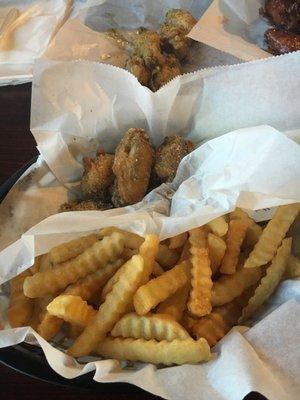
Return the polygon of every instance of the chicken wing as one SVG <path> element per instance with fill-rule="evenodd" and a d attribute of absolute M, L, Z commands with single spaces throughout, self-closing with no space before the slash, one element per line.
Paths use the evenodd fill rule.
<path fill-rule="evenodd" d="M 278 27 L 289 30 L 292 30 L 296 32 L 300 32 L 300 0 L 266 0 L 265 8 L 261 13 L 272 23 Z"/>
<path fill-rule="evenodd" d="M 267 43 L 269 47 L 269 51 L 274 54 L 277 55 L 283 54 L 295 51 L 300 50 L 300 35 L 289 31 L 278 29 L 270 29 L 265 32 L 265 38 Z"/>
<path fill-rule="evenodd" d="M 114 159 L 114 155 L 110 154 L 99 154 L 94 158 L 87 157 L 83 158 L 84 172 L 82 177 L 81 186 L 82 192 L 85 199 L 106 199 L 108 193 L 108 189 L 112 184 L 114 180 L 114 175 L 112 170 Z"/>
<path fill-rule="evenodd" d="M 143 129 L 135 128 L 131 128 L 126 133 L 117 147 L 113 167 L 113 171 L 116 177 L 115 187 L 113 195 L 113 203 L 132 204 L 141 201 L 147 190 L 154 158 L 154 152 L 149 140 L 149 137 Z"/>
<path fill-rule="evenodd" d="M 133 55 L 133 56 L 129 58 L 126 64 L 126 69 L 134 75 L 135 75 L 138 80 L 141 84 L 145 86 L 149 86 L 151 77 L 151 73 L 149 69 L 146 66 L 142 58 L 136 55 Z"/>
<path fill-rule="evenodd" d="M 153 72 L 152 77 L 152 84 L 151 88 L 155 91 L 159 89 L 160 87 L 164 85 L 172 79 L 181 74 L 181 66 L 179 60 L 172 54 L 170 54 L 165 56 L 165 60 L 163 64 L 162 65 L 157 67 Z"/>
<path fill-rule="evenodd" d="M 136 37 L 134 41 L 134 54 L 142 58 L 146 66 L 151 69 L 157 65 L 160 65 L 163 61 L 163 56 L 161 48 L 161 40 L 159 34 L 156 32 L 148 30 L 144 28 L 140 28 Z"/>
<path fill-rule="evenodd" d="M 154 171 L 156 175 L 160 178 L 161 182 L 171 182 L 174 178 L 176 174 L 178 166 L 181 160 L 195 148 L 192 142 L 181 137 L 181 136 L 176 135 L 166 137 L 161 145 L 157 148 L 156 153 L 156 158 L 154 167 Z"/>
<path fill-rule="evenodd" d="M 192 41 L 186 36 L 192 28 L 195 25 L 196 21 L 192 15 L 188 11 L 179 9 L 173 9 L 168 11 L 166 15 L 165 22 L 160 28 L 160 37 L 161 35 L 163 49 L 167 52 L 173 52 L 178 59 L 182 60 L 187 57 L 190 45 L 191 45 Z"/>

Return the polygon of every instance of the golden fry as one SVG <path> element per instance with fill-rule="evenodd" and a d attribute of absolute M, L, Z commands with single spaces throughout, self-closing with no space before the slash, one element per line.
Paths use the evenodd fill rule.
<path fill-rule="evenodd" d="M 100 269 L 94 273 L 88 275 L 84 278 L 79 280 L 74 284 L 67 287 L 63 294 L 67 294 L 76 296 L 80 296 L 84 300 L 90 300 L 95 294 L 98 290 L 100 296 L 101 289 L 106 282 L 123 263 L 123 260 L 116 260 L 114 263 L 108 264 L 102 269 Z M 64 321 L 62 319 L 49 314 L 47 310 L 44 316 L 39 325 L 37 329 L 38 333 L 46 340 L 51 340 L 59 331 Z"/>
<path fill-rule="evenodd" d="M 160 276 L 161 275 L 165 272 L 159 264 L 158 262 L 154 261 L 153 265 L 153 269 L 152 274 L 156 277 Z"/>
<path fill-rule="evenodd" d="M 171 249 L 175 249 L 183 247 L 188 237 L 188 235 L 185 231 L 184 233 L 182 233 L 170 238 L 169 248 Z"/>
<path fill-rule="evenodd" d="M 139 254 L 143 257 L 145 265 L 146 268 L 152 271 L 153 271 L 153 266 L 158 253 L 159 245 L 159 240 L 158 236 L 150 234 L 146 236 L 144 241 L 142 244 L 139 249 Z"/>
<path fill-rule="evenodd" d="M 173 318 L 174 320 L 179 321 L 181 320 L 184 309 L 185 310 L 188 297 L 190 289 L 190 282 L 186 283 L 183 287 L 179 289 L 172 295 L 159 304 L 157 311 L 159 313 L 163 314 L 167 314 Z"/>
<path fill-rule="evenodd" d="M 183 340 L 176 339 L 170 342 L 164 340 L 159 342 L 155 340 L 135 339 L 107 338 L 103 341 L 99 343 L 97 350 L 97 353 L 102 356 L 109 358 L 121 360 L 148 362 L 154 364 L 163 364 L 167 365 L 176 364 L 194 364 L 203 361 L 208 361 L 211 357 L 209 345 L 205 339 L 200 339 L 196 341 L 190 338 Z"/>
<path fill-rule="evenodd" d="M 218 281 L 214 282 L 212 293 L 212 306 L 220 306 L 224 304 L 228 303 L 234 299 L 242 294 L 244 290 L 253 285 L 259 281 L 263 273 L 262 269 L 258 268 L 254 268 L 248 269 L 242 268 L 232 275 L 222 276 Z"/>
<path fill-rule="evenodd" d="M 183 262 L 158 277 L 141 286 L 134 295 L 133 302 L 136 311 L 138 315 L 143 315 L 147 314 L 150 310 L 156 306 L 161 302 L 174 293 L 178 289 L 186 284 L 188 279 L 188 269 L 187 262 Z"/>
<path fill-rule="evenodd" d="M 37 331 L 44 339 L 48 341 L 52 339 L 59 331 L 62 325 L 63 321 L 62 319 L 49 314 L 50 313 L 46 312 L 37 327 Z"/>
<path fill-rule="evenodd" d="M 183 247 L 180 257 L 178 261 L 178 263 L 182 263 L 180 262 L 185 261 L 189 259 L 190 257 L 190 248 L 191 246 L 189 241 L 186 241 L 185 245 Z"/>
<path fill-rule="evenodd" d="M 178 255 L 177 249 L 169 249 L 169 247 L 161 244 L 159 247 L 158 252 L 156 259 L 157 262 L 164 268 L 169 269 L 176 264 L 179 258 L 179 253 Z"/>
<path fill-rule="evenodd" d="M 33 313 L 34 304 L 32 300 L 26 297 L 23 292 L 23 283 L 26 277 L 31 276 L 30 270 L 26 270 L 14 278 L 10 282 L 10 300 L 9 307 L 7 312 L 8 320 L 12 328 L 24 326 L 28 325 L 30 321 L 31 317 Z"/>
<path fill-rule="evenodd" d="M 52 301 L 48 304 L 47 309 L 50 315 L 60 318 L 69 323 L 73 325 L 77 325 L 81 327 L 87 326 L 90 321 L 97 312 L 94 308 L 88 305 L 86 301 L 82 300 L 82 298 L 78 296 L 68 295 L 61 295 L 57 297 Z"/>
<path fill-rule="evenodd" d="M 250 318 L 265 301 L 269 298 L 276 288 L 280 282 L 283 275 L 285 271 L 288 260 L 291 250 L 292 239 L 288 238 L 283 240 L 281 246 L 279 247 L 276 255 L 272 261 L 271 265 L 267 268 L 266 275 L 262 279 L 254 294 L 250 299 L 248 303 L 244 309 L 243 308 L 241 319 L 240 317 L 239 322 L 242 322 Z"/>
<path fill-rule="evenodd" d="M 144 238 L 134 233 L 125 231 L 121 229 L 114 227 L 106 227 L 108 228 L 103 228 L 100 232 L 100 237 L 111 236 L 112 234 L 116 232 L 122 234 L 124 238 L 125 244 L 125 246 L 133 250 L 137 249 L 141 246 L 144 241 Z"/>
<path fill-rule="evenodd" d="M 219 340 L 223 338 L 230 329 L 224 320 L 221 315 L 213 312 L 213 313 L 201 318 L 194 323 L 191 329 L 192 335 L 198 339 L 201 338 L 205 338 L 210 346 L 214 346 Z"/>
<path fill-rule="evenodd" d="M 49 270 L 53 268 L 53 264 L 51 262 L 49 253 L 45 253 L 47 254 L 43 254 L 41 257 L 39 268 L 39 272 L 43 272 Z"/>
<path fill-rule="evenodd" d="M 164 340 L 171 341 L 175 339 L 185 339 L 189 337 L 189 335 L 183 327 L 169 316 L 164 314 L 149 314 L 146 316 L 140 316 L 135 313 L 130 313 L 122 317 L 120 321 L 118 321 L 111 332 L 112 337 L 120 337 L 143 338 L 148 340 L 155 339 L 159 341 Z"/>
<path fill-rule="evenodd" d="M 246 235 L 247 230 L 249 226 L 249 223 L 247 219 L 236 219 L 236 220 L 230 220 L 229 227 L 226 242 L 227 246 L 223 260 L 220 268 L 220 272 L 224 274 L 233 274 L 236 270 L 241 247 Z"/>
<path fill-rule="evenodd" d="M 213 284 L 211 278 L 212 272 L 210 266 L 210 260 L 208 254 L 208 249 L 203 248 L 191 247 L 191 252 L 192 256 L 191 261 L 192 265 L 191 272 L 192 277 L 191 282 L 191 288 L 189 300 L 187 304 L 187 308 L 192 315 L 199 317 L 206 315 L 210 313 L 212 308 L 211 301 L 211 293 Z"/>
<path fill-rule="evenodd" d="M 233 220 L 239 219 L 241 220 L 245 220 L 249 222 L 249 226 L 246 232 L 246 235 L 242 247 L 247 249 L 248 248 L 253 248 L 253 246 L 257 243 L 262 232 L 262 227 L 257 224 L 256 224 L 254 220 L 250 218 L 246 212 L 238 208 L 236 210 L 230 213 L 230 219 Z"/>
<path fill-rule="evenodd" d="M 54 247 L 49 252 L 50 261 L 54 264 L 58 264 L 69 260 L 76 257 L 84 251 L 95 243 L 98 239 L 98 235 L 94 234 L 91 234 L 86 236 L 75 239 L 71 241 Z"/>
<path fill-rule="evenodd" d="M 207 232 L 205 228 L 206 227 L 198 227 L 200 228 L 196 228 L 189 231 L 189 242 L 192 247 L 204 248 L 207 247 Z"/>
<path fill-rule="evenodd" d="M 278 207 L 273 217 L 268 223 L 261 235 L 253 250 L 250 254 L 244 265 L 245 268 L 251 268 L 261 266 L 266 264 L 271 261 L 275 254 L 277 249 L 282 241 L 293 222 L 299 213 L 300 207 L 299 203 L 283 206 Z"/>
<path fill-rule="evenodd" d="M 138 249 L 142 244 L 144 242 L 144 238 L 138 235 L 131 232 L 127 232 L 121 229 L 114 227 L 109 227 L 101 230 L 99 235 L 102 237 L 108 236 L 115 232 L 121 233 L 124 237 L 125 245 L 131 249 L 134 250 Z M 156 261 L 164 268 L 169 268 L 176 264 L 178 260 L 179 256 L 175 249 L 169 249 L 167 245 L 160 244 L 159 246 L 158 253 L 156 257 Z"/>
<path fill-rule="evenodd" d="M 209 233 L 207 239 L 207 243 L 209 251 L 209 257 L 210 255 L 212 273 L 214 274 L 219 271 L 218 270 L 220 266 L 226 250 L 226 244 L 224 240 L 215 234 Z"/>
<path fill-rule="evenodd" d="M 224 217 L 219 217 L 207 223 L 208 227 L 210 228 L 213 233 L 220 237 L 221 237 L 225 236 L 228 230 L 228 225 Z"/>
<path fill-rule="evenodd" d="M 126 313 L 135 293 L 142 282 L 150 275 L 151 271 L 144 262 L 144 258 L 139 255 L 135 255 L 125 264 L 126 266 L 119 280 L 114 284 L 111 292 L 106 297 L 105 301 L 100 307 L 96 315 L 84 330 L 82 334 L 77 338 L 72 347 L 68 350 L 68 354 L 77 357 L 83 356 L 88 354 L 95 349 L 97 345 L 113 327 L 118 320 Z"/>
<path fill-rule="evenodd" d="M 98 292 L 100 298 L 100 293 L 103 287 L 107 282 L 121 266 L 123 262 L 122 258 L 115 261 L 106 265 L 105 267 L 98 270 L 77 281 L 73 284 L 68 286 L 65 291 L 64 294 L 79 296 L 84 300 L 89 300 Z"/>
<path fill-rule="evenodd" d="M 36 273 L 34 276 L 25 278 L 23 289 L 26 296 L 31 298 L 42 297 L 48 294 L 55 294 L 58 290 L 63 289 L 68 285 L 75 282 L 80 278 L 82 278 L 90 273 L 94 272 L 98 269 L 104 267 L 108 262 L 116 260 L 122 252 L 124 247 L 124 238 L 118 233 L 114 233 L 112 236 L 104 238 L 101 242 L 99 241 L 85 251 L 74 259 L 59 265 L 54 269 Z"/>

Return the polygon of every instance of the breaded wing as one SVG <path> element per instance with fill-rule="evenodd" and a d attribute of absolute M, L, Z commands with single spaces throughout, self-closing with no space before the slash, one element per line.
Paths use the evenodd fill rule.
<path fill-rule="evenodd" d="M 161 65 L 156 68 L 153 72 L 152 79 L 152 90 L 157 90 L 162 86 L 164 85 L 172 79 L 181 74 L 181 66 L 179 61 L 173 54 L 169 54 L 164 57 L 165 58 L 165 62 Z"/>
<path fill-rule="evenodd" d="M 125 204 L 131 204 L 141 201 L 147 190 L 154 158 L 154 152 L 151 146 L 148 135 L 146 133 L 143 129 L 135 128 L 131 128 L 126 133 L 120 142 L 115 153 L 115 158 L 113 166 L 113 171 L 116 177 L 116 188 L 118 195 Z"/>
<path fill-rule="evenodd" d="M 185 34 L 187 34 L 193 27 L 196 23 L 197 22 L 195 18 L 193 17 L 191 13 L 186 10 L 180 9 L 171 9 L 166 13 L 165 22 L 166 24 L 171 26 L 178 27 L 184 30 Z"/>
<path fill-rule="evenodd" d="M 134 75 L 135 75 L 138 80 L 142 85 L 147 86 L 149 85 L 151 77 L 151 73 L 149 69 L 146 66 L 143 59 L 140 56 L 134 55 L 133 56 L 129 58 L 126 64 L 126 69 Z"/>
<path fill-rule="evenodd" d="M 174 178 L 176 174 L 178 166 L 181 160 L 195 148 L 192 142 L 181 137 L 181 136 L 176 135 L 166 137 L 161 145 L 157 148 L 154 169 L 155 174 L 160 178 L 162 182 L 171 182 Z"/>
<path fill-rule="evenodd" d="M 158 33 L 142 28 L 140 28 L 136 37 L 134 41 L 134 54 L 138 56 L 143 59 L 146 66 L 151 69 L 157 65 L 161 64 L 163 61 L 163 56 L 161 48 L 161 39 Z"/>
<path fill-rule="evenodd" d="M 83 158 L 84 172 L 82 177 L 81 186 L 82 191 L 83 195 L 86 199 L 107 199 L 107 191 L 109 187 L 113 183 L 114 179 L 112 168 L 114 160 L 114 155 L 110 154 L 99 154 L 94 158 L 87 157 Z"/>
<path fill-rule="evenodd" d="M 196 20 L 188 11 L 179 9 L 172 9 L 166 13 L 165 23 L 161 25 L 160 30 L 160 37 L 161 35 L 163 49 L 167 52 L 172 52 L 181 60 L 187 57 L 190 45 L 191 45 L 192 41 L 186 36 L 192 28 L 196 23 Z"/>

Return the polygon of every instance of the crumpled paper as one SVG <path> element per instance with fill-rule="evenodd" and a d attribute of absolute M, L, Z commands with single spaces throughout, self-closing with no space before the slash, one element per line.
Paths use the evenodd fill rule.
<path fill-rule="evenodd" d="M 209 46 L 232 55 L 242 60 L 249 61 L 273 56 L 267 50 L 267 46 L 264 40 L 264 34 L 266 30 L 272 27 L 271 23 L 261 17 L 259 10 L 264 7 L 265 0 L 214 0 L 210 6 L 189 34 L 188 36 Z"/>
<path fill-rule="evenodd" d="M 70 12 L 73 1 L 69 0 L 54 0 L 40 1 L 34 0 L 26 1 L 14 0 L 12 1 L 2 1 L 0 7 L 0 33 L 1 37 L 0 56 L 0 85 L 14 84 L 31 81 L 33 64 L 35 59 L 40 57 L 49 44 L 51 39 L 59 28 L 64 22 Z"/>

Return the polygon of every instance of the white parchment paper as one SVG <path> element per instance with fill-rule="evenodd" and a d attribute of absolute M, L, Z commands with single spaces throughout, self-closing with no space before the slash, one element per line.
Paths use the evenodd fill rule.
<path fill-rule="evenodd" d="M 32 77 L 32 69 L 34 61 L 37 58 L 45 51 L 52 38 L 68 16 L 73 1 L 69 0 L 49 0 L 45 1 L 31 0 L 22 1 L 20 0 L 1 1 L 0 8 L 0 28 L 7 20 L 7 16 L 12 9 L 17 9 L 20 13 L 17 26 L 12 32 L 9 42 L 9 46 L 0 50 L 0 85 L 20 83 L 31 81 Z"/>
<path fill-rule="evenodd" d="M 264 40 L 264 32 L 271 27 L 271 24 L 260 16 L 259 11 L 265 4 L 265 0 L 214 0 L 210 6 L 192 30 L 188 36 L 192 38 L 243 60 L 248 61 L 273 56 L 267 50 L 267 46 Z"/>

